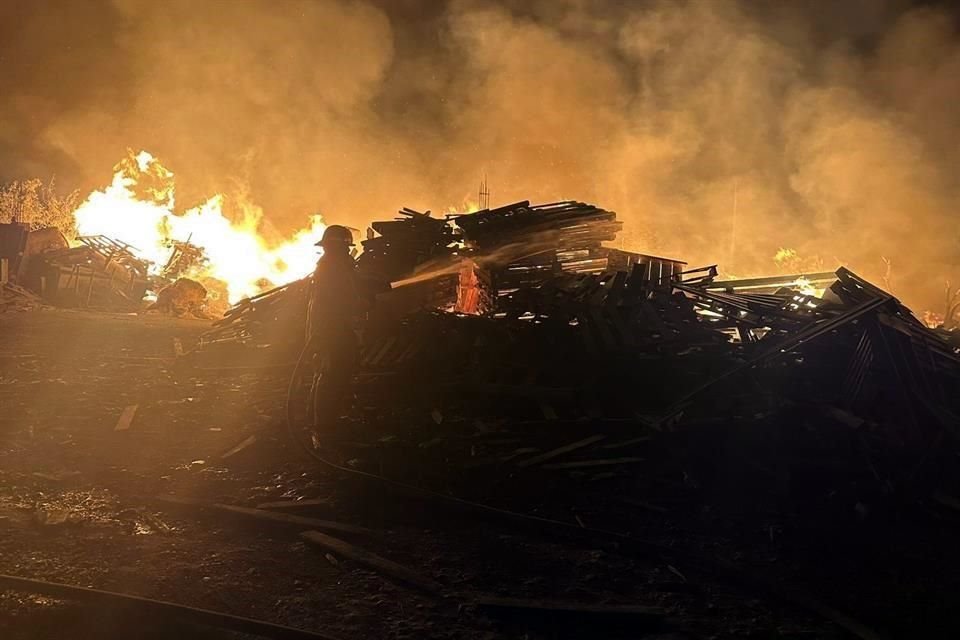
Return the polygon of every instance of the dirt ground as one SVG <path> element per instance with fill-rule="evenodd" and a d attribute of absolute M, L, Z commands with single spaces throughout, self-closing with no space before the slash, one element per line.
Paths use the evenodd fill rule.
<path fill-rule="evenodd" d="M 689 573 L 667 559 L 610 544 L 586 542 L 434 510 L 428 505 L 406 502 L 318 467 L 287 442 L 284 407 L 287 370 L 205 370 L 177 364 L 174 342 L 190 343 L 209 323 L 160 317 L 46 310 L 0 314 L 0 573 L 133 594 L 292 626 L 340 638 L 478 638 L 631 637 L 660 638 L 845 638 L 835 624 L 771 595 L 767 589 L 738 585 L 720 576 Z M 355 542 L 442 584 L 443 597 L 417 592 L 345 559 L 305 544 L 294 529 L 270 528 L 168 507 L 155 499 L 166 494 L 250 507 L 266 502 L 307 498 L 322 502 L 303 514 L 368 527 L 381 533 L 375 540 Z M 144 620 L 136 615 L 19 592 L 0 592 L 0 634 L 2 638 L 215 637 L 212 630 L 184 627 L 174 620 Z M 661 608 L 668 619 L 658 630 L 637 626 L 610 636 L 598 629 L 574 629 L 539 620 L 504 621 L 470 606 L 476 598 L 484 596 L 537 597 L 570 602 L 643 605 Z M 740 536 L 728 535 L 739 523 L 700 512 L 699 524 L 709 521 L 716 538 L 701 537 L 699 550 L 775 562 L 774 528 Z M 642 512 L 644 535 L 662 545 L 703 536 L 701 529 Z M 888 587 L 902 580 L 905 597 L 929 598 L 901 573 L 875 598 L 865 582 L 855 586 L 876 609 L 897 599 Z M 930 552 L 904 546 L 894 550 L 905 562 L 890 562 L 890 573 L 929 559 Z M 806 545 L 821 554 L 823 546 L 806 539 Z"/>

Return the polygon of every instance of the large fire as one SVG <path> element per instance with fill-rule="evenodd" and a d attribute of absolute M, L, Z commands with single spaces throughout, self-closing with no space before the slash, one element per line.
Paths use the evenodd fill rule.
<path fill-rule="evenodd" d="M 74 213 L 78 235 L 104 235 L 131 245 L 138 257 L 150 261 L 152 271 L 158 272 L 171 256 L 171 241 L 187 241 L 203 249 L 209 261 L 188 275 L 197 279 L 214 278 L 226 284 L 230 301 L 257 294 L 266 287 L 283 284 L 307 275 L 314 266 L 319 250 L 314 246 L 326 228 L 319 215 L 310 216 L 309 227 L 299 230 L 289 239 L 279 243 L 269 244 L 260 233 L 262 215 L 259 209 L 247 206 L 240 220 L 230 220 L 223 212 L 224 197 L 218 193 L 197 207 L 181 212 L 175 212 L 174 175 L 148 152 L 142 151 L 118 165 L 111 184 L 102 190 L 94 191 Z"/>

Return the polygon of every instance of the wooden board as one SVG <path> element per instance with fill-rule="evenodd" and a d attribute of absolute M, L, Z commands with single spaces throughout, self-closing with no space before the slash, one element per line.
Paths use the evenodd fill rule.
<path fill-rule="evenodd" d="M 115 426 L 114 431 L 125 431 L 129 429 L 135 416 L 139 405 L 135 404 L 136 405 L 130 405 L 126 407 L 121 414 Z"/>
<path fill-rule="evenodd" d="M 221 459 L 226 459 L 236 454 L 250 446 L 257 441 L 256 435 L 250 435 L 233 447 L 221 455 Z"/>
<path fill-rule="evenodd" d="M 302 500 L 289 500 L 265 502 L 257 505 L 256 509 L 263 509 L 279 511 L 304 510 L 327 509 L 331 507 L 330 501 L 326 499 L 306 499 Z"/>
<path fill-rule="evenodd" d="M 531 618 L 538 617 L 560 624 L 575 622 L 598 624 L 611 623 L 628 625 L 635 633 L 661 625 L 667 617 L 663 609 L 646 606 L 624 605 L 589 605 L 551 601 L 504 598 L 482 598 L 471 603 L 479 610 L 489 615 Z"/>
<path fill-rule="evenodd" d="M 344 541 L 317 531 L 306 531 L 299 534 L 302 538 L 311 544 L 331 552 L 343 558 L 353 561 L 379 573 L 400 582 L 432 594 L 438 594 L 442 592 L 442 588 L 440 584 L 399 564 Z"/>
<path fill-rule="evenodd" d="M 523 468 L 542 463 L 570 452 L 578 450 L 605 439 L 606 435 L 598 434 L 547 452 L 538 456 L 521 461 L 518 465 Z"/>
<path fill-rule="evenodd" d="M 377 532 L 360 526 L 350 524 L 271 511 L 216 503 L 212 503 L 176 496 L 159 496 L 156 501 L 167 507 L 186 508 L 211 514 L 225 515 L 247 520 L 302 529 L 320 529 L 345 534 L 360 535 L 370 537 L 378 536 Z"/>
<path fill-rule="evenodd" d="M 578 461 L 543 465 L 543 469 L 553 469 L 557 470 L 566 469 L 572 469 L 629 464 L 644 461 L 644 458 L 636 457 L 620 457 L 622 458 L 601 459 Z"/>

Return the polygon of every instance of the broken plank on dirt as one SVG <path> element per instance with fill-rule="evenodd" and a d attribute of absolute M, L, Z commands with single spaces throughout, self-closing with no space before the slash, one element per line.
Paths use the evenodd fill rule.
<path fill-rule="evenodd" d="M 290 500 L 265 502 L 257 505 L 256 509 L 262 509 L 278 511 L 283 511 L 305 509 L 328 508 L 332 506 L 329 499 L 316 499 Z"/>
<path fill-rule="evenodd" d="M 221 455 L 221 459 L 226 459 L 236 454 L 250 446 L 258 440 L 255 434 L 247 437 Z"/>
<path fill-rule="evenodd" d="M 289 527 L 320 529 L 345 534 L 361 535 L 370 537 L 377 536 L 377 532 L 367 528 L 350 524 L 271 511 L 217 503 L 212 503 L 176 496 L 160 496 L 156 499 L 165 506 L 179 508 L 186 508 L 197 511 L 233 516 L 250 521 L 258 521 L 265 524 L 281 525 Z"/>
<path fill-rule="evenodd" d="M 628 464 L 644 461 L 644 458 L 636 457 L 622 457 L 620 458 L 600 459 L 577 461 L 562 463 L 546 464 L 541 468 L 558 470 L 561 469 L 571 469 Z"/>
<path fill-rule="evenodd" d="M 641 626 L 647 629 L 661 625 L 667 617 L 663 609 L 645 606 L 625 605 L 589 605 L 541 600 L 532 600 L 508 598 L 482 598 L 471 603 L 479 610 L 490 615 L 528 618 L 533 617 L 540 617 L 556 623 L 567 623 L 576 622 L 596 624 L 608 623 L 627 624 L 635 633 Z"/>
<path fill-rule="evenodd" d="M 125 431 L 129 429 L 134 418 L 139 405 L 137 404 L 125 407 L 118 420 L 113 431 Z"/>
<path fill-rule="evenodd" d="M 639 444 L 646 443 L 652 439 L 650 435 L 645 435 L 619 442 L 603 445 L 601 447 L 602 449 L 609 450 L 624 448 Z"/>
<path fill-rule="evenodd" d="M 306 531 L 299 534 L 307 542 L 371 569 L 386 576 L 429 593 L 438 594 L 442 592 L 443 588 L 439 583 L 404 566 L 349 543 L 317 531 Z"/>
<path fill-rule="evenodd" d="M 558 448 L 537 456 L 522 461 L 517 465 L 524 468 L 544 462 L 576 450 L 589 446 L 606 438 L 606 436 L 601 434 L 597 434 Z"/>

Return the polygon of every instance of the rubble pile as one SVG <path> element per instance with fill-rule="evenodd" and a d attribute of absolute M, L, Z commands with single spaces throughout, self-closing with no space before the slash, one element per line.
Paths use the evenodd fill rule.
<path fill-rule="evenodd" d="M 502 299 L 565 275 L 599 274 L 611 268 L 637 269 L 638 279 L 663 285 L 683 270 L 684 262 L 605 248 L 602 243 L 614 239 L 622 224 L 616 220 L 616 214 L 585 203 L 567 201 L 538 206 L 522 201 L 501 207 L 467 214 L 448 214 L 441 218 L 407 208 L 400 209 L 397 219 L 373 222 L 356 263 L 364 294 L 375 299 L 373 324 L 392 321 L 421 309 L 441 309 L 466 314 L 495 315 Z M 305 311 L 306 300 L 297 282 L 265 293 L 232 309 L 203 343 L 223 345 L 226 337 L 233 334 L 236 346 L 291 348 L 298 351 L 302 344 L 287 339 L 290 332 L 265 334 L 276 309 L 283 307 L 294 316 Z M 273 342 L 279 336 L 283 345 Z"/>
<path fill-rule="evenodd" d="M 369 287 L 377 301 L 365 326 L 353 413 L 343 420 L 352 441 L 366 441 L 362 452 L 337 450 L 339 426 L 331 425 L 323 454 L 352 460 L 356 467 L 424 482 L 425 468 L 436 477 L 437 487 L 476 495 L 475 471 L 502 471 L 566 442 L 587 444 L 523 467 L 637 482 L 638 453 L 651 443 L 698 433 L 687 454 L 725 437 L 745 437 L 753 442 L 743 447 L 803 475 L 829 464 L 863 484 L 865 478 L 890 490 L 944 470 L 956 449 L 960 412 L 960 358 L 955 335 L 928 328 L 894 297 L 845 268 L 829 272 L 722 281 L 715 265 L 688 270 L 682 261 L 605 248 L 620 227 L 614 213 L 573 201 L 534 207 L 525 202 L 494 210 L 438 218 L 404 209 L 398 219 L 373 224 L 357 266 L 363 282 L 390 281 L 391 291 Z M 230 354 L 245 362 L 294 363 L 303 344 L 302 325 L 309 282 L 303 280 L 236 305 L 189 356 L 199 360 Z M 294 433 L 311 447 L 319 446 L 307 411 L 310 377 L 296 375 L 291 414 Z M 597 437 L 629 443 L 606 450 Z M 643 476 L 652 483 L 658 474 L 647 469 Z"/>
<path fill-rule="evenodd" d="M 42 304 L 40 298 L 29 291 L 10 282 L 0 284 L 0 312 L 7 311 L 28 311 L 34 309 Z"/>
<path fill-rule="evenodd" d="M 76 306 L 128 310 L 136 310 L 148 288 L 147 263 L 135 257 L 129 245 L 103 236 L 78 237 L 81 246 L 44 252 L 34 263 L 25 278 L 46 299 L 59 306 Z"/>
<path fill-rule="evenodd" d="M 223 284 L 208 278 L 206 284 L 189 279 L 186 275 L 200 270 L 207 262 L 204 252 L 188 241 L 171 243 L 171 254 L 167 263 L 156 274 L 150 271 L 152 264 L 137 257 L 133 246 L 102 235 L 77 237 L 75 246 L 71 246 L 61 232 L 54 228 L 31 230 L 24 223 L 0 224 L 0 264 L 9 299 L 17 292 L 19 299 L 41 300 L 49 305 L 116 311 L 156 310 L 177 316 L 190 315 L 206 317 L 217 310 L 211 308 L 227 297 Z M 144 308 L 144 300 L 151 292 L 159 298 Z M 215 288 L 208 297 L 209 287 Z M 18 308 L 31 308 L 22 304 Z"/>
<path fill-rule="evenodd" d="M 295 437 L 322 459 L 360 471 L 485 504 L 566 521 L 572 510 L 596 527 L 622 531 L 635 529 L 638 508 L 624 502 L 636 499 L 661 511 L 703 500 L 717 490 L 727 499 L 737 495 L 747 509 L 795 509 L 825 517 L 850 517 L 892 502 L 960 492 L 960 478 L 955 468 L 960 421 L 960 360 L 956 348 L 919 322 L 898 300 L 845 269 L 839 269 L 821 300 L 796 290 L 759 294 L 727 289 L 718 299 L 709 279 L 644 290 L 626 273 L 569 275 L 504 300 L 497 314 L 474 316 L 426 310 L 411 314 L 400 324 L 369 336 L 354 387 L 354 412 L 317 436 L 306 407 L 309 381 L 303 379 L 291 411 Z"/>

